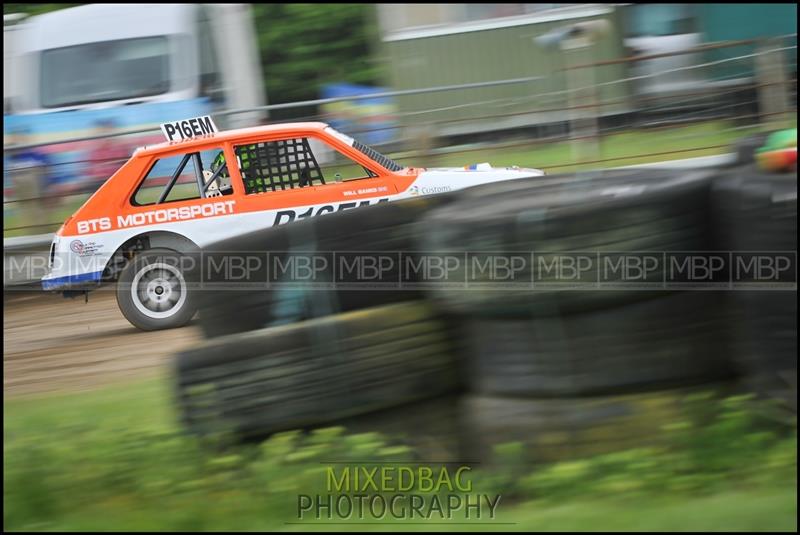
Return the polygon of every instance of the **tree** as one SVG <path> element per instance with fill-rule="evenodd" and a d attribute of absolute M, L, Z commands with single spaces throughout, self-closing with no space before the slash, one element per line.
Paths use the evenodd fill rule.
<path fill-rule="evenodd" d="M 261 4 L 253 5 L 261 58 L 269 103 L 289 102 L 319 98 L 320 87 L 325 83 L 340 82 L 375 84 L 380 80 L 380 71 L 371 49 L 375 38 L 374 19 L 374 4 Z"/>
<path fill-rule="evenodd" d="M 3 8 L 4 14 L 21 13 L 27 14 L 33 16 L 61 9 L 77 6 L 82 4 L 60 4 L 56 3 L 38 4 L 18 4 L 4 3 Z"/>

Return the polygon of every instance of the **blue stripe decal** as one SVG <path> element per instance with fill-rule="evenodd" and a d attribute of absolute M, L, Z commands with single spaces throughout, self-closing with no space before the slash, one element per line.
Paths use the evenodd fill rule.
<path fill-rule="evenodd" d="M 42 279 L 42 287 L 44 291 L 60 288 L 60 287 L 76 285 L 81 283 L 90 282 L 95 282 L 100 280 L 102 275 L 102 271 L 97 271 L 97 272 L 77 274 L 51 279 Z"/>

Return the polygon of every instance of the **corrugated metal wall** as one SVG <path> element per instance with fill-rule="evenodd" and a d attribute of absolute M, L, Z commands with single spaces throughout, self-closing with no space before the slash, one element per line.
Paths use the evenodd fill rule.
<path fill-rule="evenodd" d="M 587 17 L 565 21 L 543 22 L 485 30 L 389 41 L 383 43 L 389 66 L 391 87 L 400 90 L 538 76 L 543 76 L 542 80 L 507 86 L 457 90 L 399 97 L 398 102 L 404 125 L 415 125 L 435 121 L 441 133 L 450 134 L 564 121 L 566 111 L 546 111 L 567 106 L 566 79 L 563 70 L 565 58 L 561 50 L 545 50 L 532 39 L 562 25 L 601 17 Z M 624 57 L 623 43 L 615 13 L 602 16 L 612 22 L 612 29 L 589 51 L 581 51 L 571 60 L 580 63 Z M 604 101 L 625 100 L 629 95 L 628 83 L 599 86 L 599 98 Z M 622 64 L 594 68 L 597 83 L 622 79 L 626 76 L 627 68 Z M 601 113 L 606 114 L 623 111 L 626 105 L 603 106 Z M 474 120 L 485 116 L 498 116 L 491 119 Z M 428 110 L 440 110 L 430 113 L 416 114 Z M 463 106 L 471 103 L 482 104 Z"/>

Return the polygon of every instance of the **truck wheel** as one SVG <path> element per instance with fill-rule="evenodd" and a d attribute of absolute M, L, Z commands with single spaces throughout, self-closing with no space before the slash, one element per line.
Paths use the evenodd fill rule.
<path fill-rule="evenodd" d="M 184 274 L 186 267 L 181 260 L 186 257 L 175 251 L 167 249 L 153 249 L 139 254 L 124 268 L 118 280 L 116 293 L 118 305 L 122 313 L 131 324 L 144 331 L 167 329 L 183 326 L 191 320 L 196 311 L 194 295 L 190 292 Z"/>

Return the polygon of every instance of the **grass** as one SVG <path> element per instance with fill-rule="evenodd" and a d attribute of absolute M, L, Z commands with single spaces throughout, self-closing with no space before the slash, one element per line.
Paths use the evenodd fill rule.
<path fill-rule="evenodd" d="M 514 165 L 543 169 L 549 174 L 566 173 L 575 171 L 623 166 L 713 155 L 729 152 L 732 144 L 739 139 L 758 131 L 757 126 L 734 130 L 733 125 L 727 122 L 719 121 L 688 126 L 657 130 L 626 131 L 621 133 L 604 136 L 600 141 L 598 154 L 591 158 L 595 163 L 577 164 L 573 154 L 573 148 L 570 142 L 545 143 L 526 146 L 515 146 L 504 149 L 479 147 L 468 151 L 461 151 L 431 156 L 428 167 L 456 167 L 488 161 L 494 166 L 501 167 Z M 411 164 L 411 160 L 404 158 L 401 163 Z"/>
<path fill-rule="evenodd" d="M 270 515 L 270 511 L 256 503 L 241 506 L 243 496 L 219 497 L 210 511 L 191 506 L 188 501 L 183 504 L 168 502 L 164 508 L 136 509 L 121 501 L 89 505 L 84 509 L 67 513 L 56 523 L 31 524 L 7 529 L 35 529 L 45 531 L 98 531 L 117 530 L 136 531 L 211 530 L 222 531 L 414 531 L 665 531 L 796 531 L 797 493 L 791 488 L 771 490 L 729 492 L 691 499 L 658 497 L 629 500 L 572 500 L 563 504 L 539 505 L 535 502 L 524 503 L 505 510 L 500 506 L 499 520 L 495 523 L 466 523 L 462 520 L 441 521 L 437 524 L 408 524 L 401 521 L 359 525 L 330 523 L 315 525 L 311 523 L 289 524 Z M 172 510 L 175 505 L 187 507 L 184 511 Z"/>
<path fill-rule="evenodd" d="M 488 147 L 466 148 L 456 148 L 451 152 L 423 157 L 395 155 L 399 162 L 411 166 L 436 167 L 458 167 L 487 161 L 498 167 L 517 165 L 521 167 L 541 168 L 550 174 L 619 166 L 640 164 L 718 154 L 729 152 L 728 146 L 740 138 L 757 131 L 758 127 L 734 129 L 732 124 L 725 120 L 658 130 L 627 131 L 601 137 L 597 159 L 603 161 L 578 165 L 574 163 L 573 148 L 569 142 L 529 143 L 507 148 Z M 12 208 L 14 204 L 4 205 L 4 237 L 20 236 L 53 231 L 85 201 L 87 194 L 63 198 L 59 204 L 46 212 L 46 221 L 32 220 Z M 344 178 L 364 175 L 358 166 L 331 166 L 325 169 L 325 177 L 331 182 L 335 173 L 340 172 Z M 14 229 L 16 226 L 43 225 L 36 228 Z"/>
<path fill-rule="evenodd" d="M 294 524 L 297 494 L 319 492 L 323 484 L 321 459 L 409 460 L 410 452 L 370 433 L 348 434 L 334 427 L 305 436 L 287 432 L 255 446 L 213 451 L 181 432 L 167 376 L 74 394 L 8 399 L 4 403 L 4 528 L 10 530 L 296 530 L 315 529 L 347 531 L 351 529 L 488 530 L 797 530 L 796 425 L 780 432 L 759 428 L 743 399 L 726 400 L 714 424 L 689 422 L 672 430 L 674 450 L 640 449 L 541 467 L 496 471 L 478 470 L 475 491 L 503 494 L 496 524 L 454 524 L 467 519 L 456 517 L 442 526 L 381 521 L 376 525 Z M 720 150 L 687 151 L 691 146 L 725 144 L 734 140 L 723 125 L 707 124 L 660 132 L 619 134 L 603 140 L 601 158 L 614 158 L 602 167 L 654 161 L 624 158 L 631 154 L 673 151 L 676 158 L 725 152 Z M 556 166 L 571 159 L 571 146 L 562 143 L 528 148 L 486 149 L 433 156 L 436 165 L 455 166 L 487 161 L 497 166 L 515 165 L 541 167 L 550 172 L 576 169 Z"/>
<path fill-rule="evenodd" d="M 322 429 L 306 437 L 289 431 L 260 444 L 214 452 L 181 432 L 174 410 L 168 378 L 162 377 L 73 394 L 7 399 L 4 405 L 4 528 L 10 530 L 307 530 L 491 530 L 796 530 L 796 432 L 782 433 L 754 430 L 742 399 L 726 400 L 717 423 L 700 428 L 688 426 L 676 431 L 676 444 L 684 443 L 675 451 L 633 450 L 526 470 L 476 471 L 474 492 L 503 495 L 494 524 L 478 524 L 458 515 L 437 525 L 381 520 L 376 525 L 296 524 L 297 495 L 325 492 L 322 459 L 363 460 L 409 460 L 409 450 L 387 444 L 376 433 L 346 434 L 339 428 Z M 708 400 L 699 399 L 707 411 Z"/>
<path fill-rule="evenodd" d="M 172 393 L 169 381 L 165 375 L 154 379 L 123 383 L 119 386 L 97 388 L 73 394 L 43 394 L 18 396 L 4 401 L 4 432 L 8 438 L 33 432 L 54 435 L 62 432 L 65 426 L 92 426 L 104 429 L 132 429 L 156 432 L 173 430 L 177 424 L 177 417 L 173 410 Z"/>
<path fill-rule="evenodd" d="M 795 531 L 797 527 L 797 490 L 783 488 L 724 492 L 711 496 L 701 496 L 688 499 L 684 496 L 639 498 L 632 500 L 572 500 L 563 504 L 552 504 L 545 508 L 537 507 L 535 503 L 518 506 L 507 518 L 512 522 L 516 521 L 518 528 L 533 531 L 768 531 Z"/>

